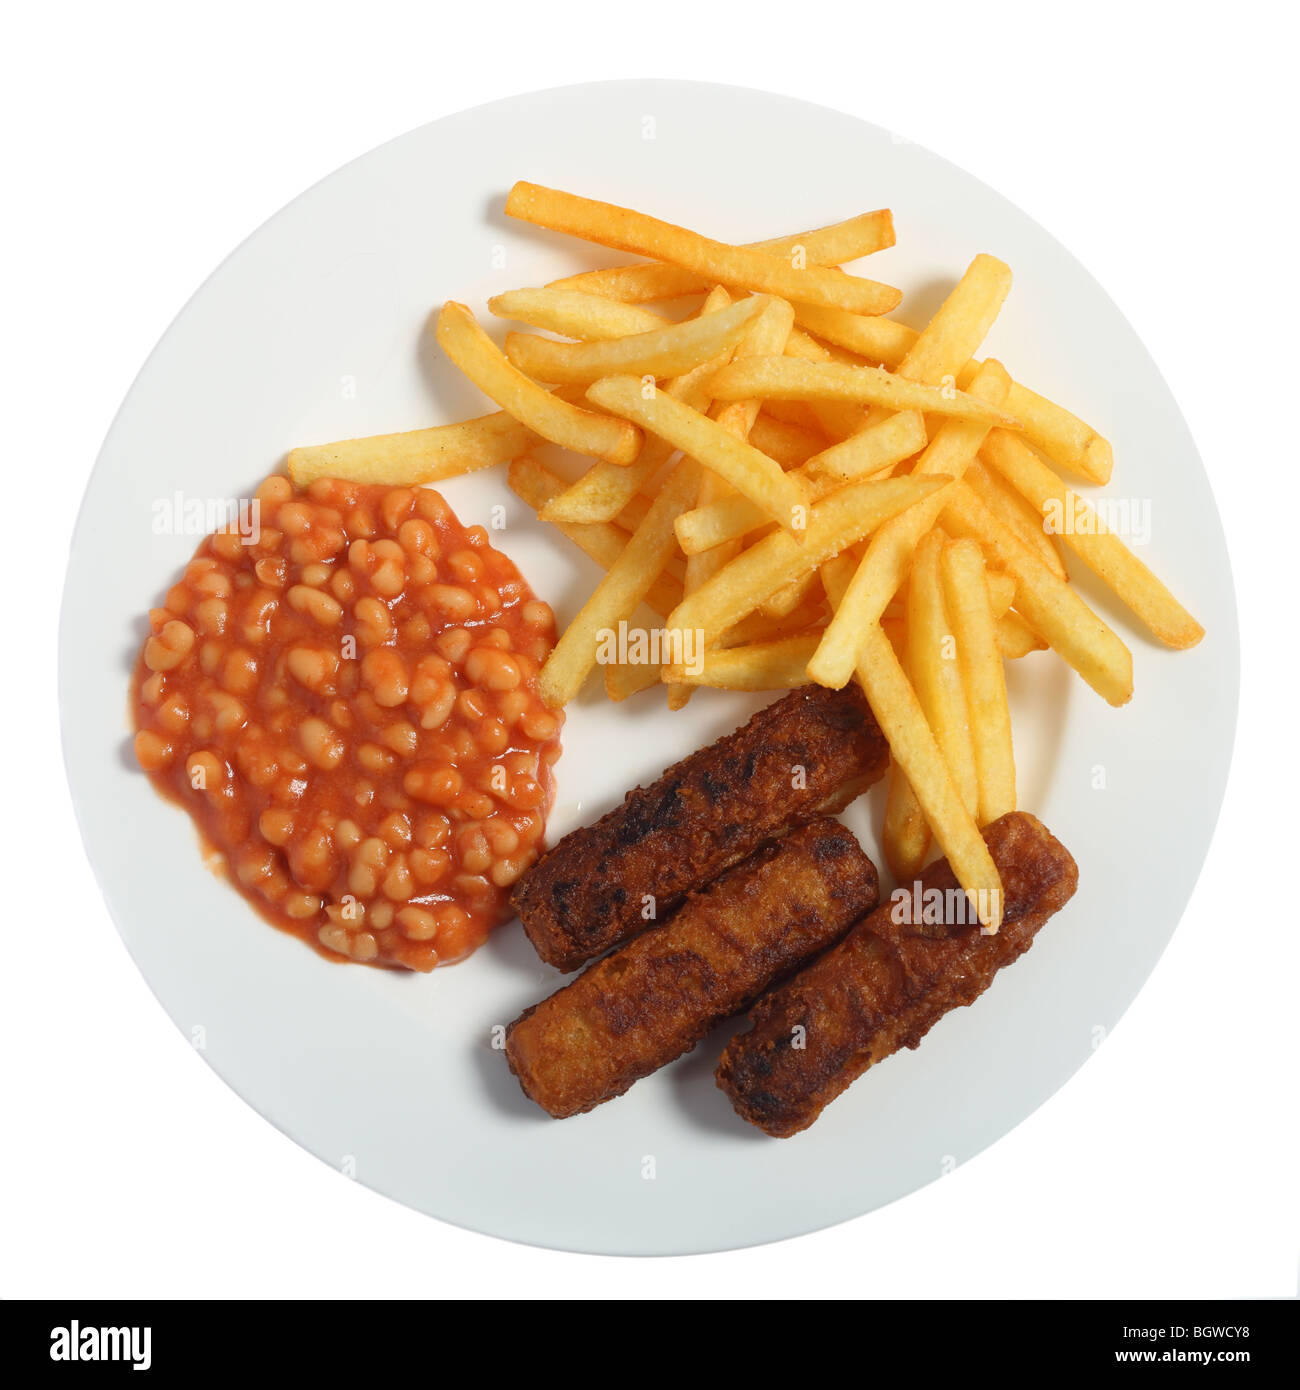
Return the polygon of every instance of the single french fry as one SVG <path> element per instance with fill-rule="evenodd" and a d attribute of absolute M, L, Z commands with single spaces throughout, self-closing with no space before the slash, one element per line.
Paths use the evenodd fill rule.
<path fill-rule="evenodd" d="M 834 362 L 816 363 L 781 356 L 734 362 L 719 372 L 714 381 L 714 397 L 722 400 L 751 398 L 809 400 L 842 400 L 877 405 L 893 411 L 918 410 L 933 414 L 982 421 L 1015 429 L 1018 422 L 1004 412 L 954 388 L 924 385 L 870 366 L 856 367 Z"/>
<path fill-rule="evenodd" d="M 696 459 L 758 505 L 770 519 L 789 531 L 799 531 L 807 517 L 808 499 L 802 487 L 781 469 L 780 465 L 703 414 L 634 377 L 608 377 L 593 384 L 586 393 L 590 401 L 643 427 Z"/>
<path fill-rule="evenodd" d="M 796 323 L 825 342 L 847 350 L 864 359 L 894 370 L 900 365 L 919 336 L 918 331 L 895 320 L 880 316 L 864 316 L 839 309 L 800 304 L 796 308 Z"/>
<path fill-rule="evenodd" d="M 691 510 L 678 519 L 677 535 L 684 553 L 690 556 L 737 538 L 768 523 L 768 517 L 748 499 L 735 495 Z M 860 455 L 866 480 L 876 481 L 887 496 L 894 492 L 904 495 L 915 487 L 912 478 L 874 479 L 872 475 L 915 452 L 917 437 L 924 439 L 924 426 L 916 412 L 903 412 L 888 418 L 864 433 Z M 789 474 L 804 484 L 811 502 L 819 501 L 853 480 L 836 476 L 814 475 L 801 469 Z"/>
<path fill-rule="evenodd" d="M 670 326 L 673 320 L 652 311 L 593 294 L 547 287 L 515 289 L 493 297 L 488 301 L 488 308 L 495 316 L 527 324 L 532 327 L 583 340 L 606 340 L 644 333 Z"/>
<path fill-rule="evenodd" d="M 1042 517 L 995 469 L 987 468 L 977 459 L 971 462 L 962 475 L 970 489 L 981 501 L 1046 567 L 1063 580 L 1068 580 L 1068 573 L 1054 537 L 1045 530 Z"/>
<path fill-rule="evenodd" d="M 506 215 L 606 246 L 678 265 L 708 281 L 781 296 L 787 299 L 846 308 L 862 313 L 886 313 L 901 301 L 901 293 L 894 288 L 833 269 L 807 265 L 802 258 L 781 256 L 720 243 L 676 225 L 631 210 L 521 181 L 512 187 L 505 204 Z"/>
<path fill-rule="evenodd" d="M 887 209 L 867 213 L 823 228 L 750 244 L 749 249 L 789 258 L 800 254 L 807 265 L 839 266 L 896 244 L 891 212 Z M 654 263 L 612 267 L 579 274 L 552 282 L 551 288 L 581 291 L 630 303 L 667 300 L 706 291 L 713 282 L 677 265 Z"/>
<path fill-rule="evenodd" d="M 999 616 L 996 625 L 996 640 L 999 653 L 1005 659 L 1020 659 L 1032 652 L 1047 649 L 1047 645 L 1020 615 L 1013 610 Z"/>
<path fill-rule="evenodd" d="M 894 758 L 911 784 L 937 843 L 947 857 L 960 886 L 966 891 L 987 935 L 996 933 L 1001 923 L 1003 906 L 1001 880 L 988 849 L 951 778 L 947 764 L 891 645 L 878 623 L 872 623 L 864 634 L 856 673 L 873 713 L 890 746 Z"/>
<path fill-rule="evenodd" d="M 930 531 L 955 485 L 948 479 L 936 479 L 940 487 L 886 521 L 873 536 L 807 670 L 814 682 L 833 688 L 842 688 L 852 676 L 862 631 L 876 624 L 906 575 L 914 551 L 921 538 Z M 822 506 L 832 503 L 848 489 L 833 494 Z"/>
<path fill-rule="evenodd" d="M 515 368 L 480 327 L 467 307 L 449 300 L 439 314 L 435 333 L 444 351 L 468 378 L 506 411 L 538 435 L 577 452 L 620 464 L 632 463 L 641 447 L 641 433 L 627 422 L 582 409 L 557 398 Z"/>
<path fill-rule="evenodd" d="M 706 649 L 724 632 L 759 608 L 777 590 L 819 567 L 824 561 L 865 537 L 895 513 L 897 499 L 883 505 L 873 494 L 870 483 L 843 488 L 810 509 L 807 527 L 800 540 L 779 529 L 755 543 L 684 601 L 668 620 L 670 628 L 700 630 Z M 943 486 L 938 479 L 917 480 L 927 492 Z"/>
<path fill-rule="evenodd" d="M 593 560 L 607 570 L 613 566 L 626 548 L 630 534 L 611 522 L 591 523 L 554 522 L 555 527 Z M 528 505 L 540 514 L 549 500 L 563 491 L 563 481 L 529 455 L 511 462 L 507 476 L 508 485 Z M 647 592 L 645 602 L 665 618 L 681 604 L 683 591 L 682 579 L 672 574 L 670 565 L 669 571 L 660 575 Z"/>
<path fill-rule="evenodd" d="M 698 466 L 691 460 L 683 458 L 665 484 L 621 554 L 556 643 L 538 675 L 538 692 L 548 705 L 559 709 L 576 695 L 596 662 L 600 632 L 616 629 L 619 622 L 628 619 L 661 572 L 676 546 L 672 521 L 690 503 L 698 487 Z"/>
<path fill-rule="evenodd" d="M 944 546 L 941 559 L 945 605 L 956 640 L 957 654 L 968 711 L 978 789 L 976 820 L 981 827 L 1016 809 L 1016 785 L 1011 723 L 1002 658 L 997 647 L 996 626 L 986 582 L 984 560 L 978 543 L 965 538 Z"/>
<path fill-rule="evenodd" d="M 1108 529 L 1093 507 L 1064 484 L 1029 446 L 997 430 L 987 439 L 983 455 L 1002 477 L 1021 494 L 1048 526 L 1072 549 L 1161 641 L 1179 650 L 1196 645 L 1204 635 L 1204 628 L 1177 600 L 1159 578 Z"/>
<path fill-rule="evenodd" d="M 536 379 L 566 385 L 586 385 L 605 377 L 629 375 L 659 379 L 677 377 L 736 346 L 767 303 L 766 297 L 747 297 L 718 312 L 621 338 L 570 343 L 528 334 L 509 332 L 505 345 L 506 356 L 517 369 Z"/>
<path fill-rule="evenodd" d="M 1052 573 L 1010 530 L 997 520 L 961 480 L 948 489 L 943 515 L 945 528 L 957 535 L 970 537 L 981 544 L 989 561 L 1010 573 L 1016 582 L 1015 606 L 1032 626 L 1109 704 L 1122 705 L 1132 697 L 1132 654 L 1112 629 L 1083 601 L 1072 587 Z"/>
<path fill-rule="evenodd" d="M 708 651 L 695 666 L 673 665 L 663 668 L 663 679 L 687 685 L 749 692 L 791 689 L 808 683 L 805 671 L 807 661 L 815 649 L 819 634 L 816 630 L 766 642 Z"/>
<path fill-rule="evenodd" d="M 913 557 L 907 588 L 906 617 L 910 680 L 967 810 L 973 816 L 977 814 L 979 789 L 970 714 L 959 661 L 958 644 L 946 606 L 941 565 L 942 533 L 932 530 L 920 540 Z"/>
<path fill-rule="evenodd" d="M 437 482 L 515 459 L 538 441 L 536 435 L 505 411 L 466 421 L 404 432 L 340 441 L 323 445 L 298 447 L 288 452 L 287 465 L 290 478 L 299 489 L 321 476 L 361 483 L 409 486 Z"/>

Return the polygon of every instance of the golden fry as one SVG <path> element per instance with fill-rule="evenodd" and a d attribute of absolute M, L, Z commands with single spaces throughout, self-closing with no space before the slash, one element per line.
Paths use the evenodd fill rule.
<path fill-rule="evenodd" d="M 526 288 L 506 292 L 489 299 L 487 308 L 496 316 L 576 339 L 593 340 L 615 339 L 668 327 L 673 321 L 651 311 L 592 294 L 551 288 Z"/>
<path fill-rule="evenodd" d="M 806 400 L 838 400 L 870 404 L 896 411 L 911 410 L 980 421 L 1016 429 L 1017 423 L 1012 416 L 954 388 L 929 386 L 868 366 L 852 366 L 834 362 L 816 363 L 781 356 L 734 362 L 719 372 L 714 382 L 714 397 L 725 400 L 750 398 Z"/>
<path fill-rule="evenodd" d="M 466 421 L 404 432 L 295 448 L 287 455 L 289 478 L 301 489 L 316 478 L 329 477 L 361 483 L 409 486 L 437 482 L 515 459 L 537 442 L 537 436 L 505 411 Z"/>

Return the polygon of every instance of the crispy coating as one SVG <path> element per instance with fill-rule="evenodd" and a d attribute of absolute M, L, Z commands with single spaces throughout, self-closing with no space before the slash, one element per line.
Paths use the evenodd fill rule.
<path fill-rule="evenodd" d="M 507 1031 L 506 1056 L 525 1093 L 557 1119 L 583 1112 L 624 1093 L 636 1081 L 690 1050 L 716 1022 L 746 1007 L 756 996 L 831 944 L 879 898 L 876 870 L 849 830 L 832 819 L 818 818 L 730 869 L 701 892 L 691 894 L 669 921 L 587 968 L 577 979 L 523 1014 Z"/>
<path fill-rule="evenodd" d="M 949 1010 L 972 1003 L 988 986 L 998 971 L 1027 951 L 1040 927 L 1075 893 L 1078 869 L 1069 853 L 1034 816 L 1013 811 L 985 828 L 983 833 L 1003 881 L 1004 919 L 997 935 L 982 935 L 945 859 L 932 864 L 921 874 L 921 904 L 935 888 L 943 895 L 942 921 L 899 924 L 892 900 L 855 926 L 840 943 L 783 986 L 762 998 L 750 1013 L 752 1028 L 730 1041 L 716 1071 L 717 1081 L 742 1117 L 774 1137 L 788 1137 L 810 1126 L 825 1107 L 870 1067 L 903 1047 L 916 1048 L 930 1028 Z"/>
<path fill-rule="evenodd" d="M 812 685 L 792 692 L 755 714 L 745 726 L 671 767 L 653 785 L 631 791 L 622 804 L 595 824 L 568 834 L 518 881 L 512 901 L 541 960 L 568 972 L 649 926 L 642 910 L 653 897 L 654 920 L 664 921 L 688 892 L 702 887 L 766 841 L 806 822 L 817 813 L 838 810 L 883 774 L 889 758 L 887 745 L 857 686 L 837 692 Z"/>

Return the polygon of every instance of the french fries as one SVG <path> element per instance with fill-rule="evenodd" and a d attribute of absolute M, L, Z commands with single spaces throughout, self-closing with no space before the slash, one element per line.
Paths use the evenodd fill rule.
<path fill-rule="evenodd" d="M 767 523 L 768 517 L 750 500 L 737 494 L 693 509 L 678 519 L 677 536 L 684 553 L 689 557 L 738 538 Z M 885 460 L 885 467 L 900 456 L 907 457 L 911 441 L 899 430 L 890 428 L 893 419 L 907 423 L 919 419 L 914 414 L 894 416 L 880 426 L 879 448 L 875 458 Z M 805 485 L 809 502 L 816 502 L 843 486 L 847 480 L 807 477 L 801 470 L 792 475 Z M 876 484 L 884 496 L 916 494 L 912 478 L 879 479 Z"/>
<path fill-rule="evenodd" d="M 521 333 L 508 333 L 505 346 L 507 357 L 519 370 L 539 380 L 564 385 L 586 385 L 605 377 L 629 375 L 659 379 L 681 375 L 736 345 L 768 301 L 762 297 L 743 298 L 720 312 L 616 339 L 568 343 Z"/>
<path fill-rule="evenodd" d="M 1177 649 L 1195 646 L 1204 635 L 1204 629 L 1152 572 L 1109 530 L 1090 504 L 1066 487 L 1026 444 L 1000 431 L 994 431 L 983 448 L 988 461 L 1029 503 L 1035 511 L 1102 580 L 1160 640 Z"/>
<path fill-rule="evenodd" d="M 615 564 L 627 545 L 630 534 L 611 523 L 579 523 L 557 522 L 555 527 L 593 560 L 607 570 Z M 507 477 L 508 485 L 519 497 L 540 514 L 548 501 L 563 490 L 563 482 L 535 459 L 526 456 L 511 463 Z M 647 604 L 665 618 L 680 605 L 682 598 L 682 580 L 669 572 L 659 576 L 651 585 L 645 596 Z"/>
<path fill-rule="evenodd" d="M 1018 422 L 1006 413 L 952 387 L 934 387 L 898 376 L 879 368 L 830 362 L 815 363 L 781 356 L 734 362 L 719 372 L 714 382 L 714 394 L 718 399 L 731 400 L 753 397 L 808 401 L 845 401 L 879 406 L 892 411 L 913 410 L 1017 428 Z"/>
<path fill-rule="evenodd" d="M 521 181 L 512 186 L 504 207 L 507 215 L 609 247 L 675 264 L 709 281 L 752 291 L 772 293 L 790 300 L 848 308 L 863 314 L 885 314 L 900 302 L 902 295 L 895 288 L 828 268 L 802 264 L 802 258 L 783 256 L 720 243 L 676 225 L 631 210 Z"/>
<path fill-rule="evenodd" d="M 754 611 L 780 589 L 817 569 L 823 562 L 864 538 L 894 514 L 899 504 L 896 497 L 882 502 L 869 483 L 843 488 L 811 508 L 804 534 L 797 540 L 784 531 L 774 531 L 745 550 L 679 606 L 669 618 L 670 628 L 699 630 L 706 648 L 721 634 Z M 915 480 L 925 500 L 944 485 L 938 479 Z"/>
<path fill-rule="evenodd" d="M 552 707 L 562 707 L 576 694 L 597 661 L 597 645 L 601 631 L 616 629 L 620 620 L 626 620 L 646 595 L 673 553 L 673 521 L 689 505 L 699 484 L 697 466 L 688 459 L 680 462 L 614 564 L 555 645 L 539 675 L 539 694 Z"/>
<path fill-rule="evenodd" d="M 658 437 L 646 437 L 636 461 L 625 467 L 599 461 L 578 480 L 547 505 L 544 518 L 553 521 L 600 521 L 613 519 L 643 487 L 652 481 L 674 452 L 674 446 Z M 661 389 L 695 410 L 705 412 L 711 403 L 709 388 L 713 375 L 729 358 L 729 353 L 724 353 L 668 383 Z M 701 308 L 701 316 L 721 312 L 731 301 L 725 288 L 715 287 Z"/>
<path fill-rule="evenodd" d="M 957 655 L 966 700 L 977 781 L 977 823 L 982 827 L 1017 808 L 1011 722 L 1003 665 L 997 645 L 995 622 L 980 547 L 971 540 L 960 540 L 943 547 L 941 559 L 944 601 L 956 640 Z"/>
<path fill-rule="evenodd" d="M 747 692 L 794 688 L 807 683 L 805 667 L 819 640 L 819 631 L 814 630 L 764 642 L 705 652 L 697 667 L 680 664 L 664 667 L 663 680 L 675 683 Z"/>
<path fill-rule="evenodd" d="M 944 524 L 956 533 L 978 541 L 992 562 L 1009 572 L 1016 581 L 1016 606 L 1030 624 L 1109 704 L 1120 706 L 1133 697 L 1132 653 L 1105 622 L 1086 605 L 1073 588 L 1049 570 L 959 481 L 949 489 L 944 510 Z"/>
<path fill-rule="evenodd" d="M 770 519 L 789 532 L 800 531 L 806 519 L 810 499 L 803 488 L 775 462 L 713 420 L 635 377 L 609 377 L 595 383 L 587 392 L 588 399 L 600 407 L 641 425 L 648 431 L 697 459 L 751 500 Z M 716 396 L 716 375 L 710 388 Z"/>
<path fill-rule="evenodd" d="M 493 315 L 573 338 L 589 340 L 609 340 L 649 332 L 669 326 L 672 321 L 649 310 L 590 293 L 548 287 L 514 290 L 495 296 L 488 301 L 488 308 Z"/>
<path fill-rule="evenodd" d="M 863 214 L 828 227 L 750 244 L 748 249 L 785 257 L 801 254 L 806 264 L 818 266 L 838 266 L 895 245 L 893 218 L 888 209 Z M 674 264 L 650 263 L 614 267 L 582 273 L 552 282 L 550 289 L 579 291 L 632 304 L 671 299 L 705 292 L 712 282 Z"/>
<path fill-rule="evenodd" d="M 967 693 L 959 660 L 960 640 L 954 633 L 947 607 L 940 555 L 944 548 L 942 533 L 932 530 L 917 545 L 907 587 L 906 626 L 910 678 L 918 699 L 950 771 L 965 808 L 973 816 L 977 811 L 979 790 L 971 719 L 967 705 Z"/>
<path fill-rule="evenodd" d="M 512 366 L 475 320 L 466 306 L 448 301 L 438 316 L 436 331 L 439 344 L 461 371 L 510 415 L 541 437 L 578 452 L 618 464 L 632 463 L 641 447 L 641 433 L 627 422 L 589 412 L 560 400 Z"/>
<path fill-rule="evenodd" d="M 977 459 L 972 461 L 962 475 L 966 483 L 993 516 L 1003 523 L 1046 567 L 1063 580 L 1068 579 L 1068 574 L 1054 539 L 1045 529 L 1041 515 L 994 470 L 988 469 Z"/>
<path fill-rule="evenodd" d="M 851 677 L 858 657 L 859 634 L 875 625 L 906 574 L 916 546 L 931 529 L 956 485 L 949 479 L 935 478 L 936 490 L 897 513 L 882 525 L 864 554 L 808 668 L 808 676 L 818 684 L 841 689 Z M 833 494 L 824 507 L 843 496 L 844 492 Z"/>

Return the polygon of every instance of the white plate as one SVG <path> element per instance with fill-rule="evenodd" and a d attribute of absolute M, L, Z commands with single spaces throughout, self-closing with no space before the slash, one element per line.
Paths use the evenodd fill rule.
<path fill-rule="evenodd" d="M 1108 296 L 1053 239 L 994 192 L 924 150 L 841 114 L 764 93 L 671 81 L 573 87 L 499 102 L 419 129 L 357 160 L 301 196 L 241 245 L 188 303 L 144 367 L 114 423 L 86 492 L 68 571 L 61 635 L 61 697 L 67 766 L 88 852 L 122 936 L 161 1002 L 218 1073 L 260 1112 L 325 1161 L 412 1207 L 481 1232 L 580 1252 L 683 1253 L 741 1246 L 803 1233 L 868 1211 L 930 1181 L 1007 1132 L 1064 1083 L 1118 1019 L 1166 945 L 1194 885 L 1215 823 L 1231 751 L 1238 680 L 1237 628 L 1229 567 L 1210 489 L 1182 417 L 1151 360 Z M 922 322 L 976 252 L 991 251 L 1013 266 L 1016 285 L 987 345 L 1025 382 L 1068 405 L 1113 439 L 1117 462 L 1110 494 L 1150 502 L 1154 535 L 1143 553 L 1209 628 L 1198 650 L 1173 655 L 1117 617 L 1136 659 L 1136 698 L 1113 711 L 1046 653 L 1015 665 L 1021 797 L 1073 851 L 1082 872 L 1078 896 L 975 1007 L 945 1018 L 917 1052 L 892 1058 L 861 1081 L 800 1138 L 773 1142 L 739 1121 L 712 1082 L 718 1039 L 590 1115 L 554 1123 L 523 1098 L 490 1034 L 559 983 L 512 924 L 465 964 L 422 977 L 331 965 L 267 925 L 201 863 L 191 824 L 132 767 L 126 688 L 146 609 L 167 589 L 198 537 L 153 534 L 155 499 L 245 496 L 293 444 L 409 428 L 480 412 L 485 404 L 430 345 L 429 311 L 453 296 L 481 310 L 489 294 L 619 258 L 505 220 L 501 198 L 520 176 L 639 207 L 727 239 L 755 240 L 891 205 L 900 245 L 872 259 L 870 273 L 907 291 L 901 316 Z M 704 691 L 679 715 L 647 696 L 616 709 L 590 692 L 569 714 L 552 837 L 597 817 L 634 785 L 736 724 L 761 702 Z M 564 620 L 594 581 L 594 567 L 527 513 L 495 473 L 453 481 L 443 491 L 467 524 L 505 503 L 509 529 L 495 537 Z M 847 819 L 875 856 L 879 795 L 852 807 Z M 1084 578 L 1079 581 L 1108 617 L 1117 607 Z"/>

